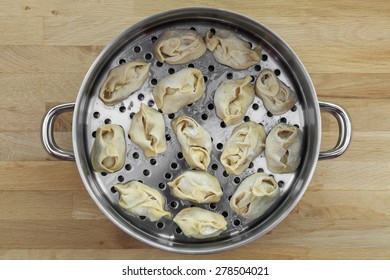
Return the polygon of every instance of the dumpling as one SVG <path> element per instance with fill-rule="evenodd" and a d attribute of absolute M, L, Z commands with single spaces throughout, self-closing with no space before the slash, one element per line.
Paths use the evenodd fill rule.
<path fill-rule="evenodd" d="M 280 195 L 280 191 L 278 186 L 274 179 L 270 176 L 264 173 L 256 173 L 244 179 L 230 199 L 230 205 L 231 209 L 239 215 L 249 220 L 252 220 L 257 218 L 264 214 L 267 210 L 275 201 Z"/>
<path fill-rule="evenodd" d="M 107 77 L 102 86 L 100 90 L 99 97 L 105 104 L 110 106 L 120 102 L 124 100 L 130 96 L 134 92 L 141 88 L 148 76 L 149 70 L 151 64 L 141 60 L 137 60 L 125 63 L 110 70 Z"/>
<path fill-rule="evenodd" d="M 195 31 L 191 30 L 170 30 L 162 33 L 154 44 L 154 52 L 157 59 L 161 62 L 166 62 L 170 64 L 180 64 L 187 63 L 200 57 L 206 52 L 206 45 L 203 40 L 201 36 Z"/>
<path fill-rule="evenodd" d="M 301 160 L 302 143 L 303 137 L 301 130 L 295 126 L 289 125 L 283 123 L 279 123 L 270 131 L 267 137 L 266 141 L 266 145 L 265 152 L 267 165 L 268 169 L 272 172 L 279 173 L 290 173 L 295 171 L 299 165 Z"/>
<path fill-rule="evenodd" d="M 125 161 L 126 151 L 126 144 L 125 140 L 124 131 L 122 127 L 118 125 L 112 124 L 104 124 L 99 127 L 96 131 L 96 138 L 92 148 L 91 157 L 91 161 L 93 169 L 98 172 L 107 172 L 111 173 L 120 170 L 123 166 Z"/>
<path fill-rule="evenodd" d="M 182 210 L 177 214 L 173 220 L 181 229 L 186 236 L 195 238 L 199 239 L 203 239 L 217 236 L 223 231 L 227 229 L 227 223 L 224 217 L 220 214 L 212 212 L 208 210 L 196 207 L 190 207 Z"/>
<path fill-rule="evenodd" d="M 171 125 L 177 137 L 179 143 L 181 147 L 183 155 L 187 163 L 191 167 L 206 170 L 210 162 L 210 155 L 212 147 L 211 137 L 210 134 L 193 119 L 190 117 L 183 115 L 181 115 L 172 120 Z"/>
<path fill-rule="evenodd" d="M 137 181 L 131 181 L 125 184 L 117 184 L 113 187 L 118 191 L 120 195 L 119 202 L 119 206 L 129 213 L 134 216 L 144 216 L 148 218 L 152 222 L 160 219 L 163 217 L 167 218 L 171 218 L 171 213 L 165 210 L 166 202 L 165 198 L 161 193 L 154 189 L 144 184 Z"/>
<path fill-rule="evenodd" d="M 239 175 L 245 170 L 254 159 L 259 156 L 262 151 L 264 150 L 266 137 L 266 132 L 262 126 L 252 121 L 248 121 L 234 128 L 230 138 L 227 141 L 225 145 L 220 159 L 228 174 L 232 174 Z"/>
<path fill-rule="evenodd" d="M 244 79 L 228 80 L 223 82 L 218 88 L 215 93 L 214 99 L 214 103 L 216 107 L 216 113 L 225 123 L 229 125 L 233 124 L 237 124 L 242 121 L 249 107 L 254 100 L 255 92 L 254 88 L 250 83 L 252 78 L 250 76 L 246 76 Z"/>
<path fill-rule="evenodd" d="M 165 124 L 164 119 L 161 113 L 154 109 L 142 103 L 140 109 L 133 117 L 129 132 L 129 136 L 133 142 L 142 148 L 146 157 L 150 157 L 155 156 L 163 152 L 167 149 L 167 143 L 165 137 Z"/>
<path fill-rule="evenodd" d="M 222 195 L 222 190 L 220 186 L 219 182 L 217 178 L 204 171 L 194 170 L 189 171 L 185 171 L 173 181 L 168 183 L 168 184 L 172 189 L 174 196 L 180 199 L 187 200 L 197 203 L 207 203 L 218 202 Z"/>
<path fill-rule="evenodd" d="M 203 75 L 199 69 L 193 68 L 185 68 L 171 75 L 165 77 L 158 82 L 152 92 L 155 101 L 158 107 L 165 113 L 175 113 L 185 106 L 194 102 L 201 98 L 204 92 L 205 88 Z"/>
<path fill-rule="evenodd" d="M 219 30 L 214 34 L 210 31 L 208 31 L 205 37 L 206 47 L 212 52 L 214 57 L 216 61 L 237 70 L 244 70 L 254 65 L 259 62 L 262 56 L 261 54 L 262 50 L 261 46 L 258 46 L 253 49 L 251 48 L 251 44 L 241 39 L 236 35 L 232 32 L 227 30 Z"/>
<path fill-rule="evenodd" d="M 256 93 L 263 102 L 266 109 L 275 115 L 280 115 L 290 110 L 294 105 L 297 101 L 297 95 L 281 81 L 277 77 L 272 71 L 268 69 L 261 70 L 261 72 L 256 82 Z"/>

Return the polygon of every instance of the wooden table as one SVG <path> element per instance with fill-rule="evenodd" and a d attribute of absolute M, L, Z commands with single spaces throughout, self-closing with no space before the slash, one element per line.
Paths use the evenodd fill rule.
<path fill-rule="evenodd" d="M 55 104 L 75 101 L 80 84 L 90 65 L 106 44 L 124 29 L 142 19 L 162 11 L 183 6 L 210 6 L 223 8 L 243 14 L 263 23 L 287 41 L 300 57 L 312 78 L 320 100 L 334 102 L 344 107 L 350 114 L 353 124 L 353 141 L 346 154 L 336 159 L 319 162 L 313 179 L 303 198 L 289 216 L 269 234 L 246 246 L 225 253 L 196 256 L 200 259 L 223 259 L 240 258 L 263 259 L 390 259 L 390 253 L 390 122 L 388 118 L 390 109 L 390 4 L 387 0 L 361 1 L 346 0 L 342 1 L 285 1 L 263 0 L 255 3 L 236 1 L 185 1 L 184 5 L 171 1 L 123 1 L 1 0 L 0 5 L 0 83 L 1 87 L 0 116 L 0 259 L 188 259 L 194 256 L 169 253 L 150 247 L 129 237 L 103 216 L 87 193 L 79 176 L 75 163 L 56 160 L 44 151 L 40 138 L 40 128 L 43 114 Z M 56 138 L 62 147 L 71 148 L 71 113 L 60 117 L 56 125 Z M 323 150 L 334 145 L 338 133 L 336 121 L 327 114 L 323 114 Z"/>

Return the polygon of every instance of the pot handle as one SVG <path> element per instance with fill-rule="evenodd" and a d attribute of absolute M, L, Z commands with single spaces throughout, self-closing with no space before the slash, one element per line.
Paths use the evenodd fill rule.
<path fill-rule="evenodd" d="M 73 151 L 66 151 L 60 148 L 56 143 L 54 137 L 54 123 L 57 116 L 61 114 L 69 111 L 73 111 L 75 107 L 75 103 L 66 103 L 55 106 L 48 111 L 43 118 L 41 134 L 43 144 L 47 152 L 52 155 L 60 159 L 65 160 L 75 160 Z"/>
<path fill-rule="evenodd" d="M 330 113 L 335 117 L 338 123 L 339 129 L 339 135 L 337 143 L 334 148 L 327 151 L 321 151 L 319 154 L 319 160 L 325 159 L 329 159 L 337 157 L 341 155 L 345 152 L 349 145 L 351 141 L 352 133 L 352 127 L 350 119 L 346 111 L 341 107 L 335 104 L 326 102 L 319 102 L 320 109 Z"/>

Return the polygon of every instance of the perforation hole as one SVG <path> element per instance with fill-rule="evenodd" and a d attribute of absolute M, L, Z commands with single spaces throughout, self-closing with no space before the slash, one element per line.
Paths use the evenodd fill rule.
<path fill-rule="evenodd" d="M 126 107 L 125 106 L 121 106 L 119 109 L 119 111 L 123 113 L 124 112 L 126 111 Z"/>
<path fill-rule="evenodd" d="M 263 54 L 262 57 L 262 61 L 266 61 L 268 58 L 269 57 L 265 54 Z"/>
<path fill-rule="evenodd" d="M 141 51 L 141 47 L 139 46 L 135 46 L 134 48 L 134 52 L 137 53 L 139 53 Z"/>
<path fill-rule="evenodd" d="M 189 107 L 190 107 L 194 104 L 192 103 L 191 103 L 186 106 Z"/>
<path fill-rule="evenodd" d="M 233 74 L 231 73 L 229 73 L 226 75 L 227 79 L 232 79 L 233 78 Z"/>
<path fill-rule="evenodd" d="M 215 203 L 210 203 L 209 205 L 210 209 L 214 210 L 215 208 L 216 210 L 217 206 Z"/>
<path fill-rule="evenodd" d="M 134 152 L 132 156 L 133 156 L 134 159 L 138 159 L 139 157 L 139 153 L 138 152 Z"/>
<path fill-rule="evenodd" d="M 201 116 L 202 120 L 207 120 L 208 119 L 208 115 L 206 114 L 202 114 Z"/>
<path fill-rule="evenodd" d="M 218 169 L 218 165 L 216 164 L 212 164 L 212 166 L 211 166 L 213 170 L 217 170 Z"/>
<path fill-rule="evenodd" d="M 156 165 L 157 164 L 157 160 L 155 158 L 151 158 L 153 159 L 150 159 L 150 164 L 152 165 Z"/>
<path fill-rule="evenodd" d="M 105 172 L 101 172 L 102 177 L 103 176 L 107 176 L 107 173 Z"/>
<path fill-rule="evenodd" d="M 170 119 L 174 119 L 175 118 L 175 114 L 173 113 L 169 114 L 168 115 L 169 120 Z"/>
<path fill-rule="evenodd" d="M 157 67 L 162 67 L 163 65 L 163 63 L 159 61 L 157 61 L 156 64 Z"/>
<path fill-rule="evenodd" d="M 229 203 L 232 197 L 232 195 L 231 195 L 227 197 L 227 201 L 228 199 Z"/>
<path fill-rule="evenodd" d="M 173 201 L 170 203 L 170 207 L 174 209 L 176 209 L 178 207 L 178 203 L 175 201 Z"/>
<path fill-rule="evenodd" d="M 215 70 L 215 69 L 213 65 L 209 65 L 208 68 L 209 71 L 212 72 Z"/>
<path fill-rule="evenodd" d="M 146 170 L 143 170 L 143 175 L 145 176 L 149 176 L 150 175 L 150 171 L 148 169 L 144 169 Z"/>
<path fill-rule="evenodd" d="M 164 228 L 164 223 L 163 222 L 159 222 L 156 224 L 157 228 L 162 229 Z"/>
<path fill-rule="evenodd" d="M 168 134 L 166 134 L 165 137 L 166 141 L 170 141 L 171 140 L 171 136 Z"/>
<path fill-rule="evenodd" d="M 299 129 L 299 125 L 298 124 L 294 124 L 294 128 L 295 127 Z"/>
<path fill-rule="evenodd" d="M 182 232 L 181 228 L 179 227 L 178 226 L 175 230 L 175 231 L 177 234 L 181 234 Z"/>
<path fill-rule="evenodd" d="M 110 190 L 112 193 L 116 193 L 117 191 L 115 187 L 114 186 L 110 188 Z"/>
<path fill-rule="evenodd" d="M 220 214 L 222 214 L 222 216 L 226 217 L 224 218 L 228 217 L 228 212 L 227 211 L 224 211 Z"/>
<path fill-rule="evenodd" d="M 153 78 L 151 81 L 152 86 L 153 85 L 156 85 L 158 81 L 156 80 L 158 79 Z"/>
<path fill-rule="evenodd" d="M 149 100 L 148 102 L 148 106 L 151 107 L 153 107 L 155 103 L 154 102 L 153 100 Z"/>
<path fill-rule="evenodd" d="M 119 177 L 117 178 L 119 182 L 123 182 L 124 180 L 124 176 L 120 175 L 121 176 L 117 176 Z"/>
<path fill-rule="evenodd" d="M 284 181 L 279 181 L 278 184 L 279 188 L 283 188 L 285 184 Z"/>
<path fill-rule="evenodd" d="M 132 167 L 130 164 L 126 164 L 125 167 L 126 170 L 129 171 L 133 168 Z"/>
<path fill-rule="evenodd" d="M 253 111 L 254 110 L 258 110 L 259 109 L 259 105 L 257 103 L 253 103 L 252 106 Z"/>
<path fill-rule="evenodd" d="M 278 76 L 282 73 L 281 72 L 279 69 L 275 69 L 274 72 L 275 75 Z"/>
<path fill-rule="evenodd" d="M 210 31 L 213 36 L 216 32 L 217 31 L 213 28 L 211 28 Z"/>
<path fill-rule="evenodd" d="M 109 119 L 105 119 L 104 123 L 106 124 L 110 124 L 111 122 L 111 120 Z"/>
<path fill-rule="evenodd" d="M 220 124 L 220 125 L 222 128 L 226 128 L 226 126 L 227 126 L 225 122 L 222 121 Z"/>
<path fill-rule="evenodd" d="M 269 111 L 267 111 L 267 116 L 269 117 L 273 117 L 273 114 Z"/>
<path fill-rule="evenodd" d="M 158 187 L 160 190 L 164 190 L 166 187 L 167 186 L 163 183 L 160 183 L 159 182 Z"/>
<path fill-rule="evenodd" d="M 281 124 L 282 123 L 286 123 L 287 121 L 287 119 L 283 117 L 280 119 Z"/>
<path fill-rule="evenodd" d="M 234 179 L 234 183 L 239 184 L 241 180 L 239 177 L 235 177 Z"/>
<path fill-rule="evenodd" d="M 141 92 L 138 96 L 138 100 L 140 100 L 140 101 L 144 100 L 144 96 Z"/>
<path fill-rule="evenodd" d="M 166 177 L 164 178 L 168 180 L 172 178 L 172 174 L 168 172 L 166 173 L 165 173 L 164 177 Z"/>
<path fill-rule="evenodd" d="M 238 226 L 242 223 L 241 222 L 239 219 L 235 219 L 237 220 L 234 220 L 233 224 L 235 225 L 233 226 Z"/>
<path fill-rule="evenodd" d="M 152 54 L 150 53 L 146 53 L 145 55 L 145 59 L 148 60 L 150 60 L 152 58 Z"/>
<path fill-rule="evenodd" d="M 93 131 L 92 133 L 92 137 L 95 138 L 96 138 L 96 131 Z"/>
<path fill-rule="evenodd" d="M 168 71 L 169 74 L 174 74 L 175 72 L 176 71 L 172 68 L 169 68 Z"/>
<path fill-rule="evenodd" d="M 259 65 L 255 65 L 254 67 L 255 71 L 260 71 L 261 70 L 261 66 Z"/>
<path fill-rule="evenodd" d="M 209 110 L 213 110 L 215 108 L 214 104 L 210 103 L 210 105 L 209 103 L 207 107 Z"/>
<path fill-rule="evenodd" d="M 98 118 L 100 117 L 100 113 L 98 112 L 94 112 L 93 115 L 93 117 L 97 119 Z"/>
<path fill-rule="evenodd" d="M 251 82 L 254 82 L 255 80 L 255 78 L 252 74 L 251 76 Z"/>
<path fill-rule="evenodd" d="M 296 105 L 294 105 L 291 109 L 292 112 L 295 112 L 297 109 Z"/>
<path fill-rule="evenodd" d="M 244 119 L 245 123 L 246 122 L 250 121 L 250 117 L 249 116 L 245 116 Z"/>
<path fill-rule="evenodd" d="M 248 167 L 251 168 L 255 167 L 254 166 L 253 162 L 251 162 Z"/>
<path fill-rule="evenodd" d="M 190 63 L 189 65 L 188 63 L 188 68 L 194 68 L 194 64 Z"/>
<path fill-rule="evenodd" d="M 224 177 L 228 177 L 230 175 L 225 171 L 223 171 L 223 175 Z"/>
<path fill-rule="evenodd" d="M 204 79 L 205 84 L 208 80 L 207 76 L 202 77 L 204 78 Z"/>
<path fill-rule="evenodd" d="M 260 168 L 258 168 L 257 171 L 259 173 L 263 173 L 264 171 L 264 169 Z"/>
<path fill-rule="evenodd" d="M 143 183 L 143 180 L 138 180 L 139 183 Z"/>
<path fill-rule="evenodd" d="M 139 219 L 143 221 L 146 220 L 146 216 L 139 216 Z"/>
<path fill-rule="evenodd" d="M 126 63 L 126 60 L 124 59 L 120 59 L 119 62 L 120 66 L 121 65 Z"/>
<path fill-rule="evenodd" d="M 223 148 L 223 144 L 222 143 L 218 143 L 216 146 L 218 150 L 222 150 Z"/>
<path fill-rule="evenodd" d="M 195 27 L 191 27 L 190 30 L 196 31 L 196 28 Z"/>
<path fill-rule="evenodd" d="M 132 113 L 130 113 L 129 117 L 130 115 L 130 119 L 132 119 L 135 114 L 133 111 Z"/>
<path fill-rule="evenodd" d="M 183 157 L 182 151 L 181 153 L 180 151 L 177 155 L 178 160 L 179 159 L 182 159 Z"/>
<path fill-rule="evenodd" d="M 171 165 L 172 170 L 173 169 L 177 169 L 178 168 L 178 164 L 176 162 L 172 162 Z"/>
<path fill-rule="evenodd" d="M 154 35 L 151 39 L 152 43 L 155 43 L 156 42 L 158 38 L 155 36 Z"/>

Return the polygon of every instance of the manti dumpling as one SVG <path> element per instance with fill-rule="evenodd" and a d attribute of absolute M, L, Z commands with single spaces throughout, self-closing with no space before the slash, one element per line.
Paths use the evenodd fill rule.
<path fill-rule="evenodd" d="M 140 109 L 133 117 L 129 132 L 129 135 L 132 141 L 133 142 L 142 148 L 146 157 L 150 157 L 155 156 L 163 152 L 167 149 L 167 144 L 165 136 L 165 124 L 164 119 L 162 114 L 156 110 L 142 103 Z"/>
<path fill-rule="evenodd" d="M 270 69 L 265 69 L 261 71 L 259 76 L 256 82 L 256 93 L 260 98 L 263 102 L 266 109 L 275 115 L 280 115 L 290 110 L 294 105 L 297 101 L 297 97 L 295 92 L 294 92 L 281 81 L 277 77 Z"/>
<path fill-rule="evenodd" d="M 173 220 L 181 229 L 186 236 L 195 238 L 199 239 L 203 239 L 218 236 L 222 232 L 227 229 L 227 223 L 224 217 L 220 214 L 212 212 L 208 210 L 197 207 L 190 207 L 182 210 L 175 216 Z"/>
<path fill-rule="evenodd" d="M 214 34 L 210 31 L 206 33 L 205 40 L 207 48 L 212 52 L 214 57 L 216 61 L 237 70 L 244 70 L 254 65 L 260 61 L 262 49 L 260 45 L 252 49 L 250 43 L 243 40 L 236 35 L 232 32 L 227 30 L 219 30 Z"/>
<path fill-rule="evenodd" d="M 118 191 L 120 195 L 119 202 L 119 206 L 129 213 L 134 216 L 144 216 L 148 218 L 152 222 L 160 219 L 163 217 L 167 218 L 171 218 L 171 213 L 165 210 L 166 202 L 165 198 L 161 193 L 154 189 L 144 184 L 137 181 L 131 181 L 125 184 L 117 184 L 113 187 Z"/>
<path fill-rule="evenodd" d="M 252 78 L 250 76 L 246 76 L 246 77 L 242 79 L 230 80 L 224 81 L 218 88 L 215 93 L 214 99 L 214 103 L 216 107 L 216 113 L 225 123 L 229 125 L 233 124 L 237 124 L 242 121 L 249 107 L 254 100 L 255 92 L 254 88 L 250 83 Z"/>
<path fill-rule="evenodd" d="M 244 179 L 230 199 L 230 205 L 231 209 L 239 215 L 249 220 L 252 220 L 257 218 L 264 214 L 267 210 L 275 201 L 279 196 L 280 193 L 278 185 L 272 177 L 264 173 L 256 173 Z"/>
<path fill-rule="evenodd" d="M 179 143 L 181 147 L 183 155 L 187 163 L 191 167 L 206 170 L 210 162 L 210 155 L 212 147 L 211 137 L 208 131 L 207 131 L 196 122 L 193 118 L 183 115 L 181 115 L 172 120 L 171 125 L 177 137 Z"/>
<path fill-rule="evenodd" d="M 204 171 L 194 170 L 184 172 L 180 175 L 173 181 L 168 183 L 168 184 L 172 189 L 174 196 L 180 199 L 187 200 L 197 203 L 207 203 L 218 202 L 222 195 L 222 190 L 220 186 L 219 182 L 217 178 Z"/>
<path fill-rule="evenodd" d="M 157 106 L 165 113 L 175 113 L 185 106 L 194 102 L 201 98 L 204 92 L 205 88 L 203 75 L 199 69 L 193 68 L 184 68 L 184 69 L 163 78 L 157 83 L 152 93 Z"/>
<path fill-rule="evenodd" d="M 172 30 L 166 31 L 162 33 L 154 44 L 154 52 L 157 59 L 161 62 L 166 62 L 170 64 L 180 64 L 187 63 L 200 57 L 206 52 L 206 45 L 203 40 L 203 39 L 196 31 L 190 30 L 182 30 Z"/>
<path fill-rule="evenodd" d="M 96 138 L 94 143 L 91 154 L 91 161 L 93 169 L 98 172 L 107 172 L 111 173 L 120 170 L 123 166 L 125 161 L 126 151 L 126 144 L 125 140 L 124 131 L 122 127 L 118 125 L 112 124 L 104 124 L 99 127 L 96 132 Z"/>
<path fill-rule="evenodd" d="M 118 66 L 110 70 L 106 79 L 101 87 L 99 97 L 106 105 L 111 106 L 124 100 L 130 96 L 134 92 L 141 88 L 148 76 L 149 70 L 151 64 L 141 60 L 135 60 Z"/>
<path fill-rule="evenodd" d="M 303 135 L 300 129 L 294 126 L 282 123 L 279 123 L 270 131 L 267 137 L 266 141 L 266 145 L 265 152 L 267 164 L 268 169 L 272 172 L 279 173 L 290 173 L 295 171 L 299 165 L 301 160 L 301 155 Z"/>
<path fill-rule="evenodd" d="M 230 138 L 227 141 L 224 147 L 223 151 L 221 155 L 221 162 L 225 168 L 227 173 L 230 174 L 240 175 L 249 165 L 255 158 L 259 156 L 262 151 L 264 150 L 266 137 L 266 132 L 262 126 L 252 121 L 248 121 L 234 128 Z"/>

